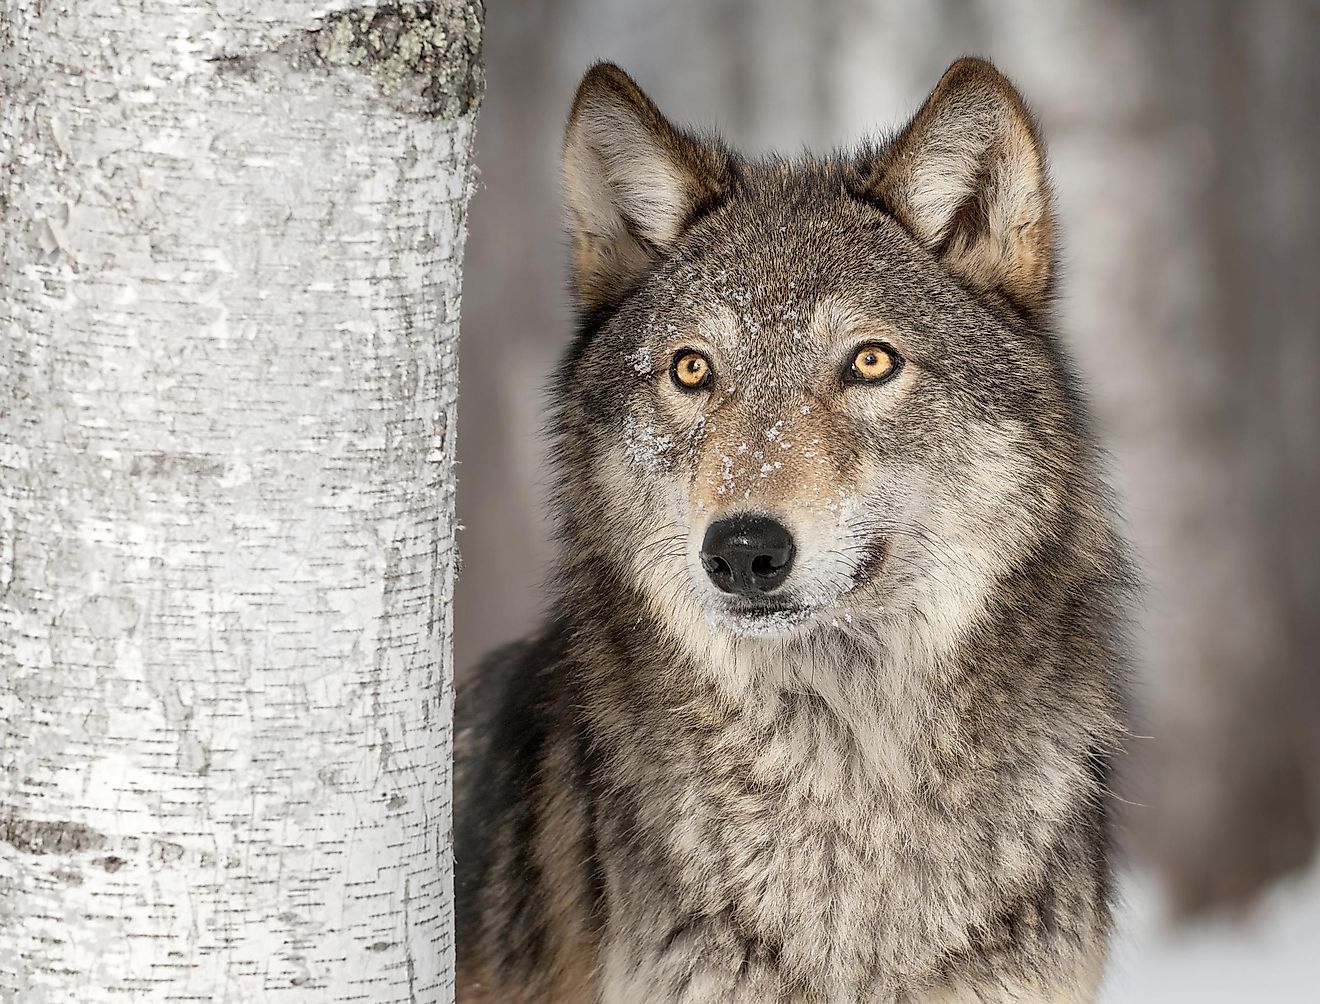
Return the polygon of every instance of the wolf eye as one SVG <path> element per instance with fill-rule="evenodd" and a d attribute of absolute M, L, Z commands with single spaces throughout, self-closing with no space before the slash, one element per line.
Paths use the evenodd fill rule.
<path fill-rule="evenodd" d="M 845 376 L 845 382 L 876 384 L 885 382 L 895 376 L 902 367 L 902 359 L 892 347 L 882 343 L 873 343 L 858 347 Z"/>
<path fill-rule="evenodd" d="M 683 349 L 676 353 L 671 364 L 670 374 L 674 382 L 681 390 L 690 391 L 701 389 L 709 384 L 712 371 L 709 360 L 701 353 L 691 349 Z"/>

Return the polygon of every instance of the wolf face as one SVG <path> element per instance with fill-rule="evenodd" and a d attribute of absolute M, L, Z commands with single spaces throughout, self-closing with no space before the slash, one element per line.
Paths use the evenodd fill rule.
<path fill-rule="evenodd" d="M 748 163 L 717 144 L 678 132 L 618 68 L 599 65 L 581 84 L 567 132 L 565 182 L 582 331 L 561 372 L 565 511 L 582 514 L 568 530 L 578 561 L 595 562 L 623 587 L 634 584 L 691 652 L 770 656 L 826 632 L 861 642 L 944 651 L 972 624 L 994 582 L 1027 550 L 1046 546 L 1081 438 L 1061 389 L 1068 379 L 1043 320 L 1051 281 L 1053 223 L 1039 140 L 1016 92 L 988 63 L 966 59 L 952 67 L 910 125 L 885 146 L 819 161 Z"/>

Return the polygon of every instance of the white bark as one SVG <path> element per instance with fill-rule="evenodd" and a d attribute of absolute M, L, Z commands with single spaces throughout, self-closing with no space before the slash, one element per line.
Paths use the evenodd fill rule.
<path fill-rule="evenodd" d="M 0 826 L 0 1001 L 442 1001 L 452 999 L 450 790 L 452 471 L 459 281 L 479 69 L 481 4 L 453 1 L 372 12 L 290 0 L 189 0 L 139 4 L 0 0 Z"/>

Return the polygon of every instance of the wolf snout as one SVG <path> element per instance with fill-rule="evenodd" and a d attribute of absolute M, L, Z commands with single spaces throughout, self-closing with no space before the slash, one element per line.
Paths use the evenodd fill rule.
<path fill-rule="evenodd" d="M 772 591 L 784 582 L 792 569 L 796 548 L 791 532 L 782 523 L 770 516 L 757 514 L 740 514 L 715 520 L 706 531 L 701 550 L 702 564 L 713 583 L 722 591 L 745 596 L 754 596 Z"/>

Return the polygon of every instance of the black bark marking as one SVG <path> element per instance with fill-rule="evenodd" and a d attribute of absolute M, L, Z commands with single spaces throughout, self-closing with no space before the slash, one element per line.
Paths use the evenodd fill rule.
<path fill-rule="evenodd" d="M 8 843 L 20 852 L 37 855 L 52 854 L 69 854 L 102 848 L 109 842 L 105 835 L 82 824 L 70 821 L 44 821 L 9 818 L 0 819 L 0 842 Z"/>

